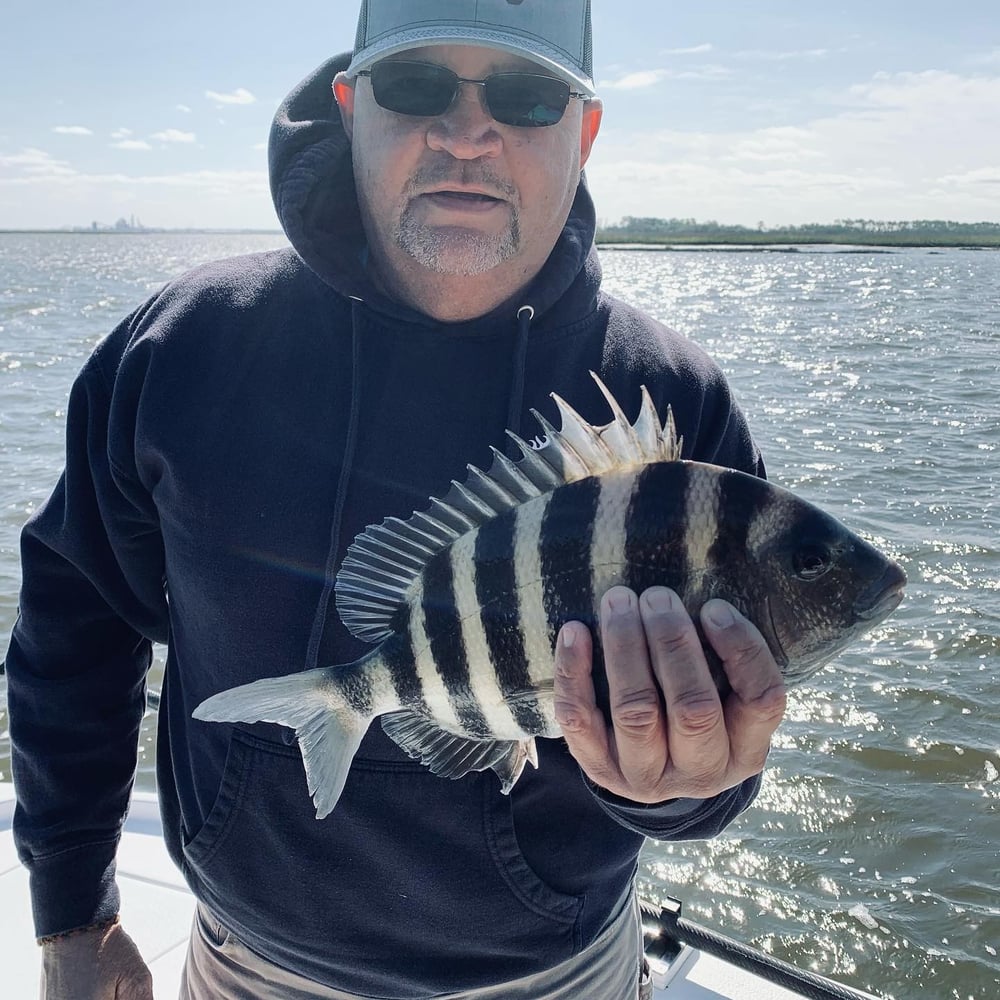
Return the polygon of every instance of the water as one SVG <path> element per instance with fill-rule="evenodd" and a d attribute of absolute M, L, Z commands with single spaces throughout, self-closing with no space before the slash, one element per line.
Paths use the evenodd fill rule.
<path fill-rule="evenodd" d="M 905 251 L 888 254 L 649 252 L 605 252 L 606 286 L 702 343 L 723 365 L 749 417 L 774 479 L 822 505 L 900 559 L 911 580 L 906 601 L 890 620 L 791 696 L 789 714 L 776 739 L 764 787 L 756 805 L 716 841 L 683 845 L 649 844 L 642 859 L 641 886 L 649 897 L 679 896 L 688 916 L 785 959 L 895 1000 L 912 997 L 992 1000 L 1000 994 L 1000 477 L 1000 253 Z M 17 585 L 16 532 L 58 476 L 68 384 L 96 341 L 164 280 L 201 260 L 282 244 L 281 237 L 0 235 L 0 643 L 14 620 Z M 139 785 L 152 788 L 153 717 L 144 726 Z M 0 713 L 0 778 L 9 776 L 4 717 Z"/>

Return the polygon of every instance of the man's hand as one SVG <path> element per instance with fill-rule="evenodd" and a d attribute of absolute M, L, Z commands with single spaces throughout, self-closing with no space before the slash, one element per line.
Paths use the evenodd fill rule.
<path fill-rule="evenodd" d="M 785 694 L 782 676 L 760 632 L 725 601 L 711 600 L 700 611 L 705 634 L 721 660 L 733 691 L 721 702 L 694 625 L 677 595 L 663 586 L 651 588 L 638 597 L 625 587 L 614 587 L 605 594 L 601 606 L 601 634 L 610 695 L 611 726 L 597 705 L 592 677 L 592 640 L 589 630 L 580 622 L 568 622 L 560 632 L 555 655 L 555 713 L 571 753 L 592 781 L 618 796 L 645 804 L 683 797 L 703 799 L 714 796 L 763 770 L 772 737 L 785 711 Z"/>
<path fill-rule="evenodd" d="M 42 945 L 43 955 L 41 985 L 41 1000 L 153 1000 L 152 976 L 134 943 L 119 924 L 115 923 L 108 928 L 88 930 L 48 940 Z"/>

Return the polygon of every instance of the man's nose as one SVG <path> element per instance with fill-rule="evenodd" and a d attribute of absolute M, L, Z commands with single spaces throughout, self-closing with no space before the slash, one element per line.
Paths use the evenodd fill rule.
<path fill-rule="evenodd" d="M 473 83 L 461 82 L 456 97 L 446 112 L 435 119 L 428 131 L 428 145 L 435 150 L 448 152 L 457 159 L 468 159 L 498 155 L 502 147 L 502 137 L 494 120 L 486 108 L 483 87 Z"/>

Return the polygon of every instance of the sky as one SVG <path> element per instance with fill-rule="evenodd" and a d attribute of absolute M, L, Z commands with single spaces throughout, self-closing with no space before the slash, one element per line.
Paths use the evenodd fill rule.
<path fill-rule="evenodd" d="M 986 0 L 593 0 L 595 79 L 606 114 L 587 172 L 601 222 L 612 223 L 630 215 L 770 226 L 862 218 L 880 220 L 939 219 L 1000 222 L 1000 2 Z M 149 227 L 278 228 L 267 184 L 266 143 L 271 119 L 282 97 L 317 65 L 353 44 L 358 0 L 302 0 L 288 5 L 181 0 L 171 3 L 55 0 L 9 5 L 0 42 L 0 229 L 84 226 L 133 216 Z"/>

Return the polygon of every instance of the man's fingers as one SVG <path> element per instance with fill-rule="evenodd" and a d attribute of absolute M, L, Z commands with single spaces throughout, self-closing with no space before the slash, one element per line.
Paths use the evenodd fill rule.
<path fill-rule="evenodd" d="M 631 590 L 619 586 L 611 588 L 604 596 L 601 605 L 601 631 L 615 744 L 620 770 L 630 784 L 640 787 L 654 784 L 660 780 L 667 763 L 666 729 L 662 699 L 651 665 L 649 649 L 639 600 Z"/>
<path fill-rule="evenodd" d="M 580 622 L 569 622 L 560 630 L 555 649 L 554 713 L 570 751 L 587 774 L 600 785 L 618 779 L 610 770 L 608 731 L 603 714 L 597 704 L 592 678 L 592 639 L 589 629 Z"/>
<path fill-rule="evenodd" d="M 701 775 L 707 779 L 724 767 L 729 755 L 729 744 L 721 702 L 705 658 L 697 632 L 679 597 L 667 588 L 653 587 L 643 593 L 640 604 L 654 670 L 664 695 L 671 762 L 676 769 L 697 781 Z"/>
<path fill-rule="evenodd" d="M 725 706 L 733 767 L 749 776 L 763 769 L 772 737 L 784 714 L 786 702 L 783 677 L 763 637 L 757 628 L 725 602 L 715 599 L 706 603 L 700 614 L 706 635 L 720 658 L 733 691 Z"/>

